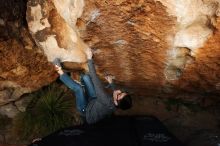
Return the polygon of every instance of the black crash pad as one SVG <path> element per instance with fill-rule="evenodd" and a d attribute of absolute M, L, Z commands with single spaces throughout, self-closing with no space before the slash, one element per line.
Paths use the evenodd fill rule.
<path fill-rule="evenodd" d="M 181 142 L 167 130 L 165 126 L 156 118 L 151 116 L 139 116 L 127 117 L 121 116 L 117 117 L 109 118 L 92 125 L 84 125 L 67 128 L 58 131 L 42 139 L 42 140 L 29 145 L 30 146 L 182 146 Z"/>

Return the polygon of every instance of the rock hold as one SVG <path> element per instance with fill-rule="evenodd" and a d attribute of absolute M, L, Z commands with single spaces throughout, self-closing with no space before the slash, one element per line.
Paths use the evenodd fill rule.
<path fill-rule="evenodd" d="M 76 28 L 76 20 L 80 17 L 83 10 L 84 2 L 83 0 L 70 0 L 59 2 L 61 1 L 55 0 L 50 1 L 44 0 L 29 0 L 27 6 L 28 4 L 27 11 L 27 20 L 30 31 L 36 43 L 44 52 L 48 59 L 48 61 L 52 61 L 56 58 L 60 58 L 63 63 L 63 61 L 76 62 L 81 63 L 86 62 L 86 56 L 85 51 L 88 47 L 80 38 Z"/>

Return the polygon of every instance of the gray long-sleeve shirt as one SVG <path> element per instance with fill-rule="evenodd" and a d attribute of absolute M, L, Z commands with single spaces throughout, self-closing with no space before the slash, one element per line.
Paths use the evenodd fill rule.
<path fill-rule="evenodd" d="M 93 60 L 88 60 L 89 73 L 95 88 L 96 96 L 97 98 L 89 102 L 86 109 L 86 119 L 87 123 L 91 124 L 96 122 L 110 115 L 115 111 L 115 107 L 112 96 L 106 93 L 104 89 L 104 87 L 101 81 L 98 77 L 96 73 L 95 66 L 94 68 Z"/>

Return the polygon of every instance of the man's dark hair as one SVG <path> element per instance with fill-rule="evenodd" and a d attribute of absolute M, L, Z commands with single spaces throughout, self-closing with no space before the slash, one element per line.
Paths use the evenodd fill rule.
<path fill-rule="evenodd" d="M 126 110 L 132 107 L 132 100 L 130 95 L 128 94 L 126 95 L 120 100 L 118 102 L 117 108 L 124 110 Z"/>

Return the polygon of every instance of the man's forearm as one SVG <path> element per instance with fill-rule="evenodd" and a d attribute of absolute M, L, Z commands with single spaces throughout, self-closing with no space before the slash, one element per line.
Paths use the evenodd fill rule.
<path fill-rule="evenodd" d="M 109 88 L 114 91 L 115 89 L 116 91 L 116 85 L 112 82 L 110 83 L 105 87 Z"/>

